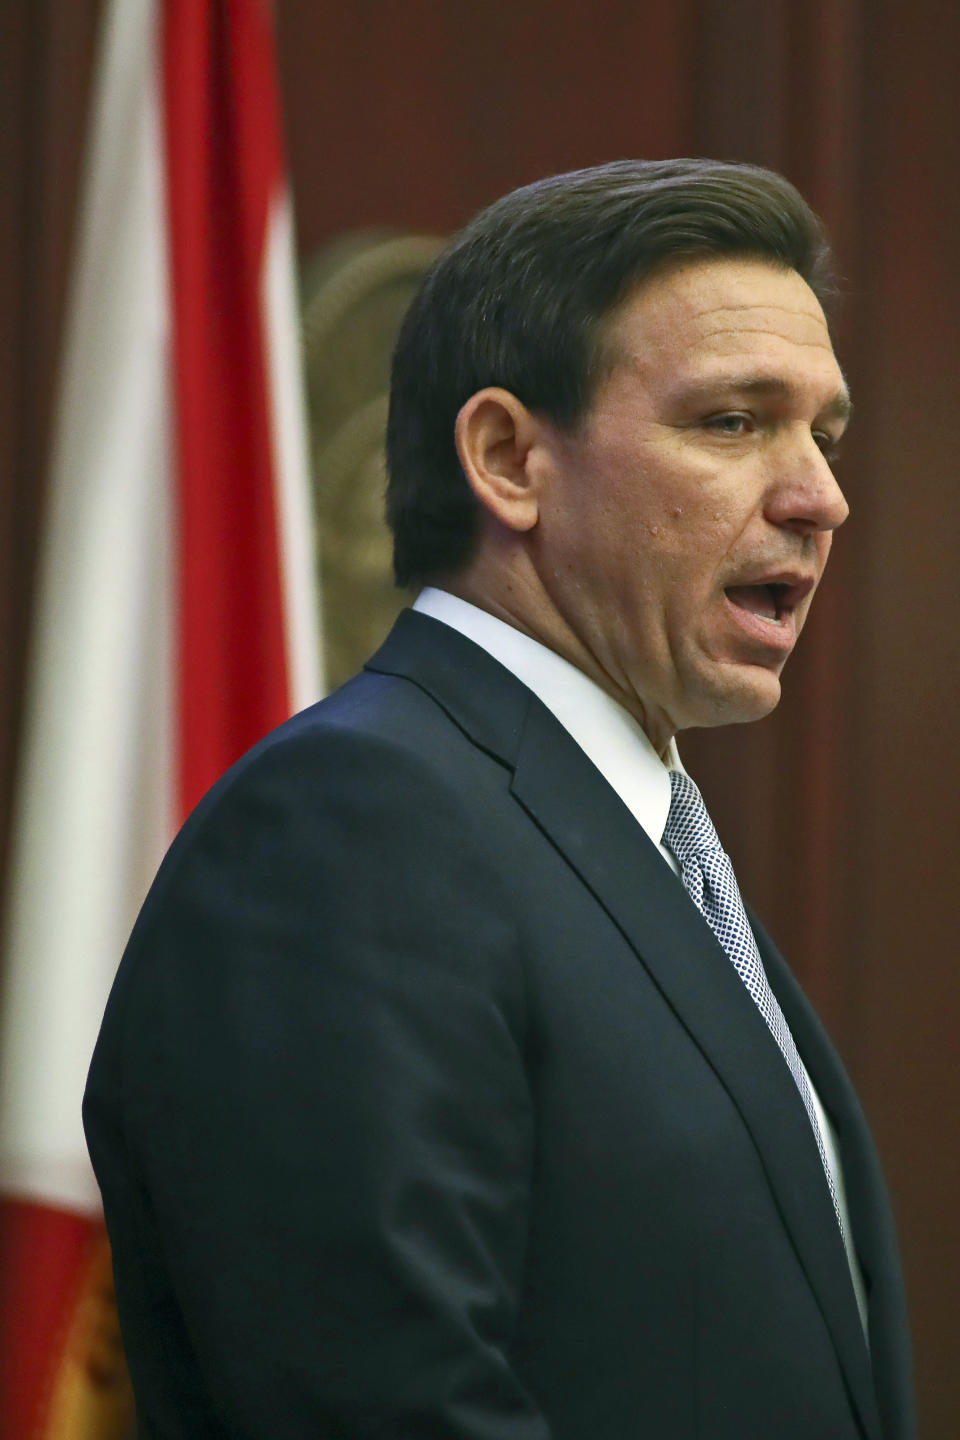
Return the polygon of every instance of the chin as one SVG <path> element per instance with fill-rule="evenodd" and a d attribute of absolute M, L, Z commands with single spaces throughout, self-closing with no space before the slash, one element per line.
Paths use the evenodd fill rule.
<path fill-rule="evenodd" d="M 688 728 L 704 728 L 747 723 L 765 718 L 777 707 L 781 697 L 780 677 L 772 671 L 758 667 L 747 667 L 749 673 L 735 677 L 724 676 L 723 681 L 702 689 L 696 709 L 696 718 L 691 720 Z"/>

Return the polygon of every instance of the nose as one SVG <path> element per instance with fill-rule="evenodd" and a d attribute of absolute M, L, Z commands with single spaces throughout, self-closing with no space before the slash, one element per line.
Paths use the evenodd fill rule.
<path fill-rule="evenodd" d="M 813 436 L 808 434 L 798 449 L 788 456 L 780 454 L 777 478 L 768 492 L 765 513 L 770 523 L 804 534 L 832 531 L 842 525 L 849 515 L 849 506 L 829 463 Z"/>

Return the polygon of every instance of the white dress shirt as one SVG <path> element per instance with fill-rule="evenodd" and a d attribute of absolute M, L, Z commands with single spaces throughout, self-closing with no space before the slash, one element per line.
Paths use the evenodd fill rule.
<path fill-rule="evenodd" d="M 670 769 L 683 769 L 674 740 L 670 741 L 665 761 L 661 759 L 638 721 L 582 671 L 547 647 L 489 613 L 445 591 L 430 586 L 420 593 L 413 608 L 455 629 L 480 646 L 520 680 L 550 710 L 612 787 L 675 873 L 680 873 L 674 856 L 661 841 L 671 802 Z M 808 1074 L 807 1077 L 827 1160 L 833 1175 L 844 1232 L 844 1241 L 861 1322 L 867 1334 L 867 1310 L 863 1278 L 852 1242 L 851 1225 L 839 1152 L 838 1137 Z"/>

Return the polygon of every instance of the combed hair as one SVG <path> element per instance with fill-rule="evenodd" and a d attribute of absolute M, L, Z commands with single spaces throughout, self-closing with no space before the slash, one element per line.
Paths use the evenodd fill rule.
<path fill-rule="evenodd" d="M 755 257 L 798 272 L 825 305 L 834 292 L 831 257 L 819 220 L 793 186 L 780 175 L 758 167 L 701 159 L 621 161 L 547 178 L 507 194 L 476 216 L 432 265 L 406 315 L 394 353 L 387 441 L 387 516 L 394 538 L 394 571 L 398 585 L 421 583 L 460 570 L 470 559 L 479 531 L 479 506 L 462 472 L 455 446 L 455 420 L 466 399 L 485 387 L 500 386 L 562 427 L 575 428 L 585 416 L 608 363 L 603 344 L 604 320 L 643 280 L 672 263 L 702 256 Z"/>

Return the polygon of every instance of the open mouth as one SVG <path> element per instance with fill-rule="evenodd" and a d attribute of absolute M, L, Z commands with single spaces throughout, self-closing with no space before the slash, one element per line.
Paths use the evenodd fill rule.
<path fill-rule="evenodd" d="M 731 603 L 772 625 L 783 625 L 795 609 L 800 599 L 809 587 L 785 582 L 773 582 L 731 586 L 724 591 Z"/>

